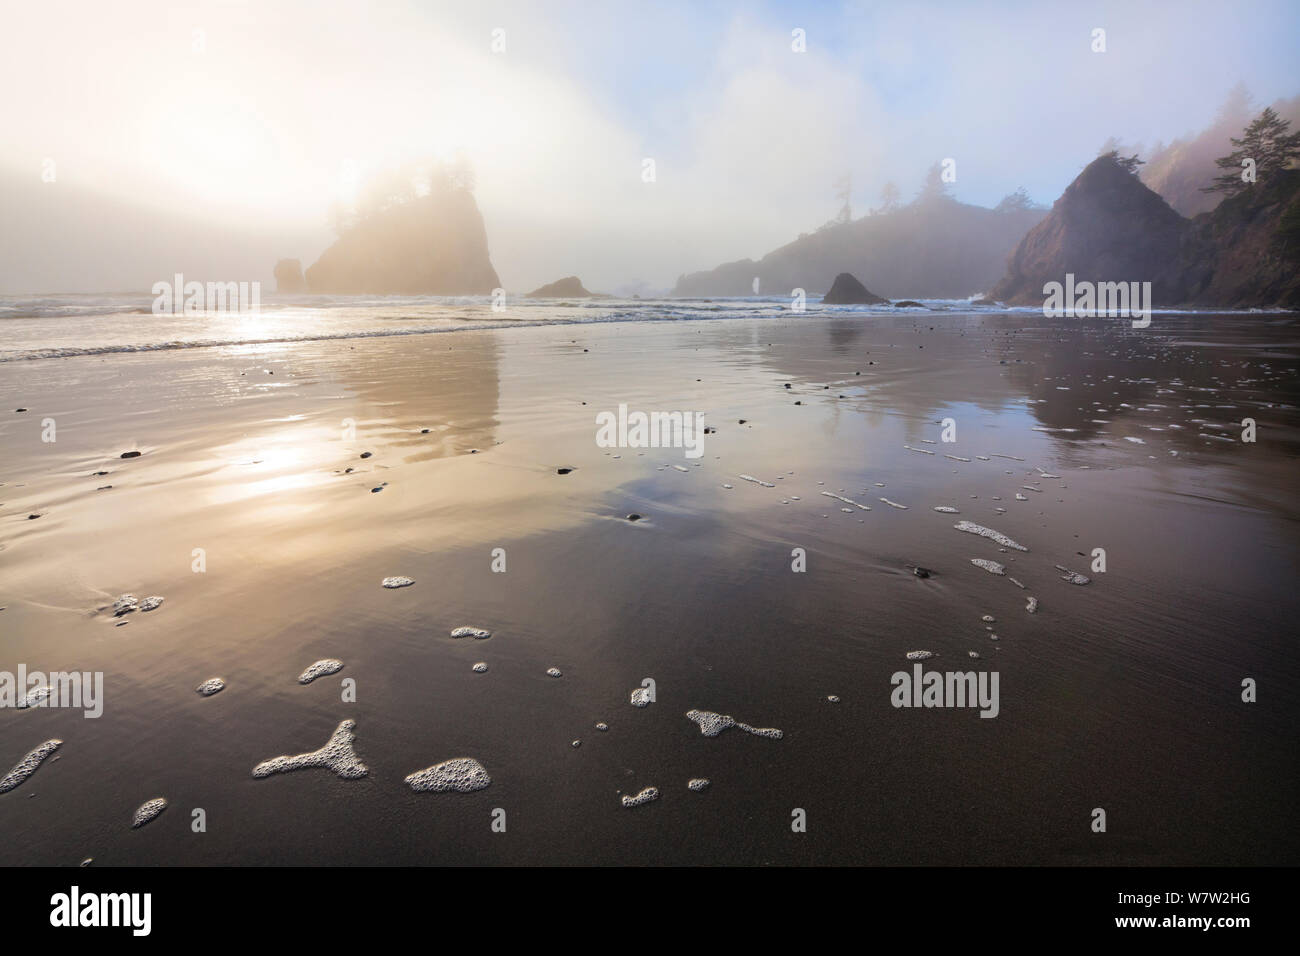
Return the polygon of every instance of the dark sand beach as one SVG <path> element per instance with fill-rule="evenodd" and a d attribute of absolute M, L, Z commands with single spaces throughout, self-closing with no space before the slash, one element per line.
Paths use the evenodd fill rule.
<path fill-rule="evenodd" d="M 1270 315 L 1156 315 L 1150 329 L 1022 314 L 834 316 L 565 326 L 7 362 L 0 377 L 0 669 L 104 671 L 104 716 L 50 708 L 0 711 L 0 773 L 48 738 L 64 741 L 56 756 L 0 800 L 2 864 L 162 864 L 1279 864 L 1296 860 L 1297 575 L 1300 554 L 1294 472 L 1300 448 L 1295 317 Z M 918 648 L 935 654 L 928 667 L 999 672 L 1000 712 L 892 707 L 891 677 Z M 594 417 L 623 403 L 634 409 L 702 411 L 713 428 L 695 461 L 678 449 L 599 448 Z M 314 768 L 255 780 L 255 764 L 320 748 L 344 719 L 354 721 L 361 780 Z M 405 776 L 457 756 L 479 760 L 492 783 L 478 792 L 413 792 Z M 784 733 L 778 740 L 733 729 L 709 738 L 684 715 L 695 708 Z M 962 519 L 994 529 L 1030 549 L 1023 553 L 953 528 Z M 159 609 L 113 617 L 121 594 L 166 597 Z M 344 661 L 341 672 L 301 686 L 296 676 L 323 657 Z M 131 829 L 134 809 L 158 796 L 170 806 L 145 828 Z M 653 679 L 656 702 L 636 709 L 628 694 Z M 649 786 L 660 798 L 629 809 L 620 800 Z M 450 637 L 465 624 L 491 630 L 488 640 Z M 194 688 L 214 676 L 228 686 L 209 698 Z M 1244 417 L 1258 421 L 1258 442 L 1240 441 Z M 1056 564 L 1091 577 L 1086 587 L 1066 582 Z M 1242 703 L 1244 678 L 1258 681 L 1258 703 Z M 1107 811 L 1107 833 L 1089 829 L 1096 807 Z M 973 557 L 1006 565 L 1006 576 L 971 565 Z M 1106 572 L 1091 571 L 1093 548 L 1106 549 Z M 942 419 L 954 419 L 957 441 L 941 442 Z M 205 810 L 207 832 L 191 832 L 194 808 Z M 791 571 L 795 548 L 806 550 L 807 572 Z M 45 418 L 57 422 L 57 441 L 41 442 Z M 807 832 L 791 832 L 794 810 L 806 811 Z M 383 589 L 388 576 L 412 577 L 411 587 Z"/>

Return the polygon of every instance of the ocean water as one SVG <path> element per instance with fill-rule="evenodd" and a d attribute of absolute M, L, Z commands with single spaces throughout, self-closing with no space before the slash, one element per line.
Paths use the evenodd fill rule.
<path fill-rule="evenodd" d="M 1034 312 L 1038 309 L 973 306 L 970 300 L 921 300 L 927 308 L 880 306 L 828 306 L 813 297 L 807 300 L 806 313 L 794 313 L 789 296 L 767 297 L 674 299 L 630 299 L 608 298 L 581 300 L 509 298 L 503 310 L 493 311 L 491 297 L 267 295 L 256 312 L 153 313 L 154 296 L 139 294 L 63 294 L 36 296 L 0 296 L 0 362 L 100 354 L 417 334 L 506 327 L 611 322 L 758 318 L 805 314 L 928 314 L 929 310 L 971 312 Z"/>

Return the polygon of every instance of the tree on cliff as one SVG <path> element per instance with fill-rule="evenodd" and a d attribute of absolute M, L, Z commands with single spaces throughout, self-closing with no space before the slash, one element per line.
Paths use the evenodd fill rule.
<path fill-rule="evenodd" d="M 927 173 L 921 189 L 918 194 L 915 201 L 918 205 L 941 200 L 948 200 L 952 198 L 949 192 L 947 183 L 943 177 L 943 166 L 939 163 L 935 163 L 930 168 Z"/>
<path fill-rule="evenodd" d="M 899 208 L 900 202 L 900 193 L 898 187 L 891 181 L 886 183 L 882 189 L 880 197 L 881 205 L 873 210 L 873 214 L 883 214 L 895 211 Z"/>
<path fill-rule="evenodd" d="M 1300 133 L 1288 133 L 1290 122 L 1281 118 L 1271 107 L 1266 109 L 1246 127 L 1241 138 L 1230 138 L 1235 150 L 1216 160 L 1216 165 L 1226 171 L 1214 179 L 1211 185 L 1202 188 L 1206 192 L 1224 192 L 1230 196 L 1238 194 L 1251 184 L 1242 175 L 1253 161 L 1256 179 L 1264 178 L 1286 167 L 1300 156 Z"/>
<path fill-rule="evenodd" d="M 993 210 L 1000 213 L 1007 213 L 1030 210 L 1036 208 L 1025 188 L 1021 186 L 1003 198 Z"/>

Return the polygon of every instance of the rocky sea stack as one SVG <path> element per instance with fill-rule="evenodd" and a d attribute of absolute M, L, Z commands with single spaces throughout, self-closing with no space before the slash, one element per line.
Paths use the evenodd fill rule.
<path fill-rule="evenodd" d="M 845 272 L 836 276 L 829 291 L 825 294 L 822 301 L 826 304 L 888 304 L 888 300 L 873 293 L 851 274 Z"/>
<path fill-rule="evenodd" d="M 531 298 L 583 298 L 592 297 L 593 293 L 587 291 L 577 276 L 569 276 L 545 285 L 527 294 Z"/>

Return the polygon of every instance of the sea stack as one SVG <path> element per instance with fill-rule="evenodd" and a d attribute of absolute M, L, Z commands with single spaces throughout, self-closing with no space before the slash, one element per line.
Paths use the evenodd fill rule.
<path fill-rule="evenodd" d="M 839 273 L 833 282 L 831 288 L 825 295 L 822 301 L 826 304 L 889 304 L 887 300 L 870 292 L 862 283 L 849 273 Z"/>
<path fill-rule="evenodd" d="M 531 298 L 583 298 L 592 297 L 592 293 L 586 290 L 578 276 L 569 276 L 544 285 L 527 295 Z"/>
<path fill-rule="evenodd" d="M 279 259 L 276 264 L 274 272 L 278 293 L 300 293 L 306 290 L 306 282 L 303 275 L 300 259 Z"/>

